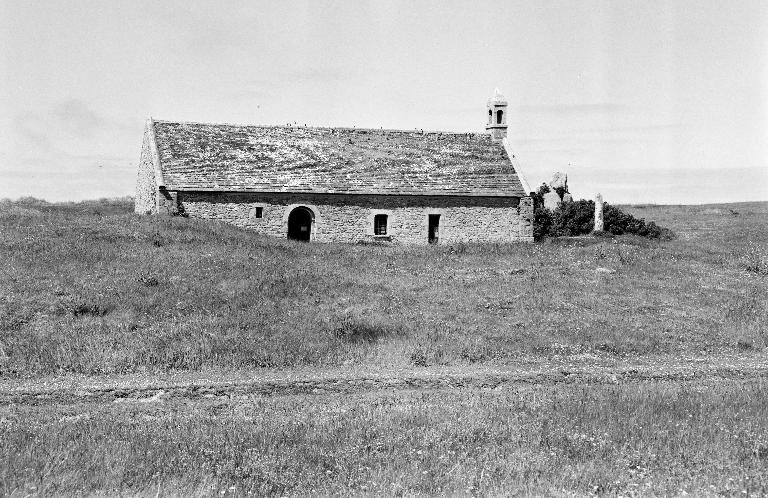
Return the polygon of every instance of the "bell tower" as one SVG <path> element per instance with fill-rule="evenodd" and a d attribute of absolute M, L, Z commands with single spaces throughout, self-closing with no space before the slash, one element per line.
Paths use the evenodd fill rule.
<path fill-rule="evenodd" d="M 486 130 L 490 132 L 491 136 L 494 141 L 500 141 L 507 137 L 507 107 L 508 103 L 506 99 L 496 87 L 493 97 L 488 100 L 487 105 L 487 119 Z"/>

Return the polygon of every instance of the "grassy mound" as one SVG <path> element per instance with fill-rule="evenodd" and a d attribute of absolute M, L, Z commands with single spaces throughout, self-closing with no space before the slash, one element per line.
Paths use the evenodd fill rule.
<path fill-rule="evenodd" d="M 628 207 L 639 215 L 649 213 L 678 232 L 678 239 L 666 242 L 631 236 L 618 239 L 552 240 L 544 244 L 464 245 L 416 247 L 304 244 L 261 236 L 218 223 L 189 219 L 134 216 L 130 199 L 63 204 L 26 200 L 0 203 L 0 286 L 0 377 L 23 377 L 62 373 L 103 374 L 149 371 L 282 367 L 349 364 L 399 366 L 509 362 L 523 354 L 546 355 L 595 353 L 615 355 L 762 349 L 768 344 L 768 281 L 760 269 L 765 267 L 764 254 L 753 248 L 768 246 L 768 206 L 762 203 L 738 207 L 740 214 L 706 212 L 704 207 Z"/>

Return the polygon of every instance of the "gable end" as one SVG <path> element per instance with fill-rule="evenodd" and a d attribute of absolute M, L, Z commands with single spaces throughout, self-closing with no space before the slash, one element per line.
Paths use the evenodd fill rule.
<path fill-rule="evenodd" d="M 154 214 L 158 213 L 161 200 L 159 194 L 159 190 L 165 188 L 154 131 L 154 124 L 151 118 L 147 120 L 144 132 L 141 154 L 137 174 L 134 211 L 138 214 Z"/>

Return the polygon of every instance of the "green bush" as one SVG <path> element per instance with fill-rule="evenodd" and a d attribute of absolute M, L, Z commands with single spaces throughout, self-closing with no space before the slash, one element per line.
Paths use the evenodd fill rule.
<path fill-rule="evenodd" d="M 546 209 L 543 204 L 543 195 L 550 190 L 545 184 L 538 191 L 532 194 L 534 202 L 534 240 L 540 240 L 546 236 L 552 237 L 585 235 L 591 233 L 594 228 L 594 212 L 595 206 L 592 200 L 582 200 L 566 203 L 562 203 L 553 211 Z M 675 237 L 671 230 L 656 225 L 653 221 L 647 222 L 641 218 L 637 218 L 608 203 L 604 203 L 604 231 L 614 235 L 631 234 L 649 238 L 668 240 Z"/>
<path fill-rule="evenodd" d="M 549 233 L 552 236 L 571 236 L 587 234 L 593 231 L 594 225 L 594 201 L 580 200 L 575 202 L 565 203 L 561 203 L 558 207 L 552 214 L 552 221 Z"/>
<path fill-rule="evenodd" d="M 539 208 L 534 208 L 533 232 L 534 240 L 539 241 L 549 233 L 552 223 L 552 212 L 542 206 Z"/>
<path fill-rule="evenodd" d="M 552 212 L 544 207 L 544 203 L 543 198 L 545 194 L 551 191 L 550 187 L 546 184 L 542 184 L 536 192 L 531 192 L 531 196 L 533 201 L 534 212 L 533 231 L 534 240 L 539 241 L 549 233 L 552 222 Z"/>

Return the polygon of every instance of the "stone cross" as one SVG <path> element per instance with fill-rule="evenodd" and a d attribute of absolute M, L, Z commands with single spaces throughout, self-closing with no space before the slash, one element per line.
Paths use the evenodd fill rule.
<path fill-rule="evenodd" d="M 603 208 L 603 202 L 602 195 L 598 192 L 595 196 L 595 208 L 594 227 L 594 231 L 604 231 Z"/>

